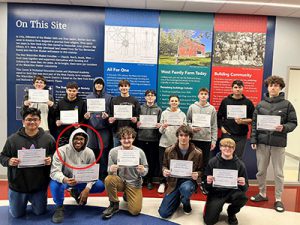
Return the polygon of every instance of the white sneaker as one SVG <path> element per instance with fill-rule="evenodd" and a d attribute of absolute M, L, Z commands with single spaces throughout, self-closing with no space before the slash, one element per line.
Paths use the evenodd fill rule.
<path fill-rule="evenodd" d="M 158 192 L 159 193 L 163 194 L 165 191 L 165 185 L 166 184 L 162 183 L 159 185 Z"/>

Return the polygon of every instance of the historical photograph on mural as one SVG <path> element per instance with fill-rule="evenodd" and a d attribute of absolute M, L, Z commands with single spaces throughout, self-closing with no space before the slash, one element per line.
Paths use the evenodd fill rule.
<path fill-rule="evenodd" d="M 216 32 L 215 35 L 214 46 L 214 50 L 213 61 L 214 65 L 227 66 L 259 67 L 263 67 L 265 49 L 266 37 L 265 33 L 239 32 Z"/>
<path fill-rule="evenodd" d="M 160 32 L 159 60 L 159 64 L 170 65 L 179 65 L 202 66 L 208 66 L 211 61 L 211 52 L 212 34 L 211 32 L 195 30 L 168 29 L 161 29 Z"/>

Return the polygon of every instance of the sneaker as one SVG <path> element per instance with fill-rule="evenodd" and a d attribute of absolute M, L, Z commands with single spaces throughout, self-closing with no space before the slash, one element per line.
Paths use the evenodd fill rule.
<path fill-rule="evenodd" d="M 283 203 L 280 201 L 276 201 L 274 204 L 274 209 L 278 212 L 284 212 L 285 210 Z"/>
<path fill-rule="evenodd" d="M 153 188 L 153 185 L 150 181 L 147 185 L 147 189 L 150 190 L 154 189 Z"/>
<path fill-rule="evenodd" d="M 231 225 L 238 225 L 238 221 L 235 214 L 233 215 L 228 215 L 228 224 Z"/>
<path fill-rule="evenodd" d="M 158 193 L 163 194 L 165 191 L 165 185 L 166 184 L 162 183 L 159 185 L 158 192 Z"/>
<path fill-rule="evenodd" d="M 73 188 L 72 189 L 71 187 L 70 192 L 71 197 L 73 197 L 77 203 L 78 205 L 80 202 L 80 194 L 77 189 Z"/>
<path fill-rule="evenodd" d="M 102 214 L 102 218 L 105 219 L 110 219 L 113 215 L 119 211 L 119 202 L 110 202 L 110 203 L 109 207 L 104 210 Z"/>
<path fill-rule="evenodd" d="M 268 201 L 268 197 L 263 197 L 262 195 L 258 194 L 254 196 L 249 197 L 251 198 L 249 199 L 254 202 Z"/>
<path fill-rule="evenodd" d="M 183 204 L 183 208 L 184 214 L 188 215 L 191 214 L 192 209 L 191 206 L 190 202 L 186 203 L 188 204 Z"/>
<path fill-rule="evenodd" d="M 62 223 L 62 222 L 64 219 L 64 208 L 63 206 L 60 206 L 56 207 L 56 208 L 51 220 L 54 223 Z"/>

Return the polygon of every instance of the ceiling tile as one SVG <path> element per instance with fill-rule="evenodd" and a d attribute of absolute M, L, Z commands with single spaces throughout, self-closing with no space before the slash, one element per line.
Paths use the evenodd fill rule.
<path fill-rule="evenodd" d="M 74 5 L 80 5 L 89 6 L 93 6 L 108 7 L 109 5 L 107 1 L 108 0 L 70 0 L 70 2 Z"/>
<path fill-rule="evenodd" d="M 263 6 L 257 5 L 243 5 L 233 4 L 227 3 L 229 4 L 224 4 L 222 8 L 216 12 L 221 13 L 225 13 L 242 14 L 252 14 L 256 12 L 256 11 L 262 7 Z"/>
<path fill-rule="evenodd" d="M 181 11 L 184 5 L 185 0 L 146 0 L 146 5 L 147 9 L 155 9 L 168 10 Z"/>
<path fill-rule="evenodd" d="M 264 6 L 262 7 L 253 14 L 262 15 L 284 16 L 287 16 L 295 12 L 298 9 L 292 8 L 281 7 L 269 6 Z"/>
<path fill-rule="evenodd" d="M 111 7 L 128 8 L 139 8 L 144 9 L 146 6 L 146 0 L 108 0 L 108 2 Z"/>
<path fill-rule="evenodd" d="M 62 4 L 69 5 L 71 4 L 69 0 L 33 0 L 34 3 L 49 4 Z"/>
<path fill-rule="evenodd" d="M 206 12 L 215 12 L 219 10 L 223 5 L 223 3 L 207 3 L 192 1 L 187 1 L 183 9 L 185 11 L 189 11 Z"/>

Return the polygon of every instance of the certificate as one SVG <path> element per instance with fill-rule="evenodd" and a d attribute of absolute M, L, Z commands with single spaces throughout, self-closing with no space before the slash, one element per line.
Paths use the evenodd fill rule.
<path fill-rule="evenodd" d="M 123 120 L 127 120 L 132 118 L 132 105 L 114 105 L 114 117 L 117 119 Z"/>
<path fill-rule="evenodd" d="M 157 115 L 140 115 L 140 122 L 141 124 L 139 128 L 142 129 L 152 129 L 156 128 L 157 120 Z"/>
<path fill-rule="evenodd" d="M 60 120 L 61 120 L 63 124 L 69 124 L 78 123 L 78 110 L 64 110 L 60 111 Z"/>
<path fill-rule="evenodd" d="M 200 127 L 207 128 L 205 127 L 210 128 L 211 126 L 211 115 L 207 114 L 203 114 L 196 113 L 192 114 L 192 126 L 195 127 Z"/>
<path fill-rule="evenodd" d="M 281 117 L 280 116 L 270 115 L 257 115 L 257 130 L 267 130 L 274 131 L 276 128 L 276 126 L 280 125 L 281 119 Z"/>
<path fill-rule="evenodd" d="M 18 150 L 18 158 L 20 161 L 19 165 L 18 163 L 18 168 L 31 167 L 33 167 L 44 166 L 45 164 L 46 150 L 44 149 L 24 149 L 22 150 Z"/>
<path fill-rule="evenodd" d="M 91 167 L 84 169 L 73 169 L 73 178 L 79 183 L 85 183 L 97 180 L 99 179 L 99 164 L 96 164 Z M 89 166 L 86 164 L 80 164 L 82 165 L 78 165 L 78 167 L 84 167 Z"/>
<path fill-rule="evenodd" d="M 178 115 L 178 113 L 172 113 L 168 114 L 168 115 L 166 119 L 167 124 L 171 126 L 179 126 L 183 124 L 183 118 Z"/>
<path fill-rule="evenodd" d="M 224 169 L 213 169 L 213 175 L 214 179 L 213 183 L 213 187 L 229 188 L 236 189 L 237 187 L 238 170 Z"/>
<path fill-rule="evenodd" d="M 245 105 L 227 105 L 227 118 L 247 118 L 247 106 Z"/>
<path fill-rule="evenodd" d="M 28 92 L 28 100 L 32 102 L 39 103 L 45 103 L 49 101 L 49 90 L 41 90 L 33 89 L 29 89 Z"/>
<path fill-rule="evenodd" d="M 122 166 L 129 167 L 138 166 L 140 163 L 140 155 L 139 150 L 118 150 L 117 165 Z"/>
<path fill-rule="evenodd" d="M 192 176 L 193 166 L 193 161 L 181 160 L 170 160 L 170 166 L 171 176 L 174 177 L 180 177 L 184 178 L 186 177 L 190 178 Z"/>
<path fill-rule="evenodd" d="M 105 111 L 105 99 L 103 98 L 97 98 L 93 99 L 87 99 L 87 111 L 90 112 L 101 112 Z"/>

